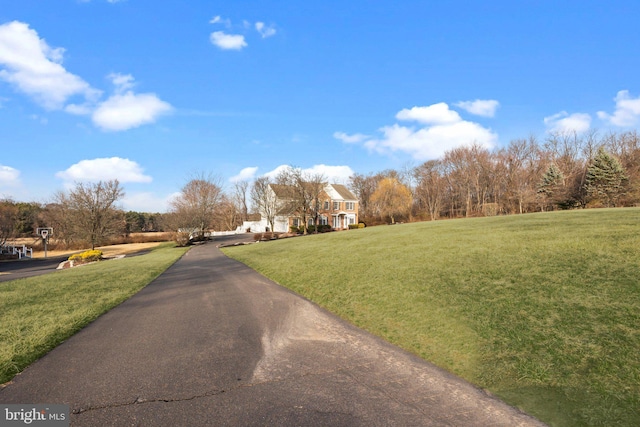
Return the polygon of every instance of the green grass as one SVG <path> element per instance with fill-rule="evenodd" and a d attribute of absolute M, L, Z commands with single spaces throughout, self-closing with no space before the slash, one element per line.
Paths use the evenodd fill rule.
<path fill-rule="evenodd" d="M 40 276 L 0 283 L 0 384 L 10 380 L 16 374 L 102 314 L 129 298 L 157 277 L 185 253 L 186 249 L 173 247 L 171 243 L 162 245 L 148 254 L 125 259 L 102 262 Z"/>
<path fill-rule="evenodd" d="M 351 322 L 489 390 L 510 403 L 554 426 L 583 426 L 640 425 L 640 208 L 592 210 L 444 221 L 377 227 L 224 249 L 226 253 Z"/>

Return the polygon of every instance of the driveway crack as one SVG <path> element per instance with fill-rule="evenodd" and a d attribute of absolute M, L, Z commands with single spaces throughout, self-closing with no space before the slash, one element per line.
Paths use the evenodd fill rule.
<path fill-rule="evenodd" d="M 72 411 L 73 414 L 80 414 L 91 411 L 105 409 L 110 409 L 149 403 L 164 403 L 181 402 L 223 394 L 227 390 L 214 390 L 202 394 L 181 398 L 145 398 L 140 396 L 133 400 L 128 402 L 116 403 L 104 405 L 92 406 L 84 408 L 74 408 Z"/>

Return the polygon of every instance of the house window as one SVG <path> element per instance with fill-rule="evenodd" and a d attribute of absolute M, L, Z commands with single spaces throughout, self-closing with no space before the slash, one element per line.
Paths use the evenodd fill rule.
<path fill-rule="evenodd" d="M 329 210 L 330 202 L 328 201 L 324 201 L 324 210 Z"/>
<path fill-rule="evenodd" d="M 325 216 L 320 216 L 319 221 L 321 225 L 328 225 L 328 218 Z"/>
<path fill-rule="evenodd" d="M 339 210 L 340 208 L 340 202 L 338 202 L 334 201 L 333 204 L 333 210 Z"/>
<path fill-rule="evenodd" d="M 348 210 L 354 210 L 355 208 L 355 203 L 353 202 L 345 202 L 345 209 Z"/>
<path fill-rule="evenodd" d="M 295 227 L 299 227 L 300 225 L 300 219 L 298 218 L 294 218 L 293 221 L 293 226 Z"/>

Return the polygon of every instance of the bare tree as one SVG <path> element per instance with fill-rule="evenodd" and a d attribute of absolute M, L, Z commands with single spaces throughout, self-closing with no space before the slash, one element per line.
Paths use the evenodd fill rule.
<path fill-rule="evenodd" d="M 374 216 L 373 204 L 371 202 L 371 195 L 375 192 L 378 182 L 377 176 L 369 175 L 364 175 L 356 173 L 349 178 L 349 189 L 357 196 L 359 203 L 359 218 L 365 222 Z"/>
<path fill-rule="evenodd" d="M 213 222 L 216 211 L 223 195 L 220 183 L 220 179 L 211 175 L 200 174 L 186 183 L 182 189 L 180 195 L 170 202 L 170 210 L 173 217 L 173 228 L 193 229 L 201 239 L 205 232 Z"/>
<path fill-rule="evenodd" d="M 239 207 L 235 202 L 234 197 L 229 197 L 223 194 L 220 199 L 218 206 L 215 211 L 214 220 L 214 229 L 223 231 L 230 230 L 235 230 L 238 226 L 242 225 L 243 219 L 242 220 L 243 215 Z"/>
<path fill-rule="evenodd" d="M 7 241 L 15 236 L 16 223 L 17 219 L 17 209 L 14 204 L 14 203 L 9 200 L 2 200 L 0 203 L 0 247 L 6 244 Z"/>
<path fill-rule="evenodd" d="M 250 195 L 253 208 L 264 217 L 265 217 L 270 227 L 273 232 L 275 224 L 275 218 L 278 214 L 280 210 L 280 205 L 279 200 L 275 193 L 270 186 L 270 180 L 266 177 L 260 177 L 255 180 L 252 186 Z"/>
<path fill-rule="evenodd" d="M 515 203 L 515 208 L 511 211 L 516 211 L 521 214 L 528 211 L 530 206 L 535 202 L 538 187 L 543 175 L 540 149 L 535 138 L 531 137 L 528 139 L 512 140 L 508 147 L 500 152 L 504 162 L 507 167 L 507 190 L 509 199 Z"/>
<path fill-rule="evenodd" d="M 297 215 L 301 218 L 304 235 L 308 233 L 308 217 L 315 217 L 317 223 L 317 214 L 319 206 L 319 196 L 323 189 L 326 178 L 321 173 L 311 174 L 305 173 L 299 168 L 289 166 L 279 174 L 276 180 L 281 187 L 282 191 L 286 194 L 283 208 L 288 214 Z"/>
<path fill-rule="evenodd" d="M 232 201 L 236 208 L 240 212 L 241 221 L 245 221 L 248 220 L 248 209 L 249 185 L 249 181 L 236 181 L 234 184 L 234 190 L 233 194 Z"/>
<path fill-rule="evenodd" d="M 417 184 L 415 192 L 419 205 L 426 207 L 429 213 L 430 219 L 434 220 L 438 219 L 445 195 L 446 187 L 446 181 L 444 177 L 442 162 L 437 160 L 430 160 L 415 168 L 413 173 Z"/>
<path fill-rule="evenodd" d="M 68 195 L 64 192 L 58 191 L 53 195 L 53 202 L 46 205 L 42 217 L 43 223 L 54 229 L 53 239 L 57 242 L 61 242 L 65 248 L 70 248 L 74 241 L 78 239 L 74 232 L 74 222 L 72 221 L 73 215 L 69 201 Z"/>
<path fill-rule="evenodd" d="M 124 192 L 117 179 L 104 182 L 100 181 L 96 183 L 76 183 L 74 188 L 67 194 L 60 192 L 55 195 L 55 203 L 47 207 L 49 220 L 56 230 L 56 235 L 61 234 L 61 238 L 68 244 L 75 240 L 89 243 L 93 249 L 103 243 L 108 237 L 123 231 L 124 225 L 124 217 L 122 212 L 115 206 L 116 202 L 124 196 Z"/>

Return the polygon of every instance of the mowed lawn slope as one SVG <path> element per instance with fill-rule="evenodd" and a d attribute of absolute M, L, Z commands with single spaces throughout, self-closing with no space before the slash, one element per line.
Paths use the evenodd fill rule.
<path fill-rule="evenodd" d="M 225 249 L 225 253 L 365 329 L 487 389 L 551 425 L 565 426 L 602 425 L 640 425 L 640 208 L 556 212 L 502 217 L 463 219 L 379 227 L 291 239 Z"/>
<path fill-rule="evenodd" d="M 0 283 L 0 384 L 10 380 L 17 373 L 104 313 L 132 296 L 162 273 L 186 252 L 186 248 L 176 248 L 174 244 L 168 243 L 159 246 L 147 254 L 135 257 L 106 261 L 34 277 Z"/>

